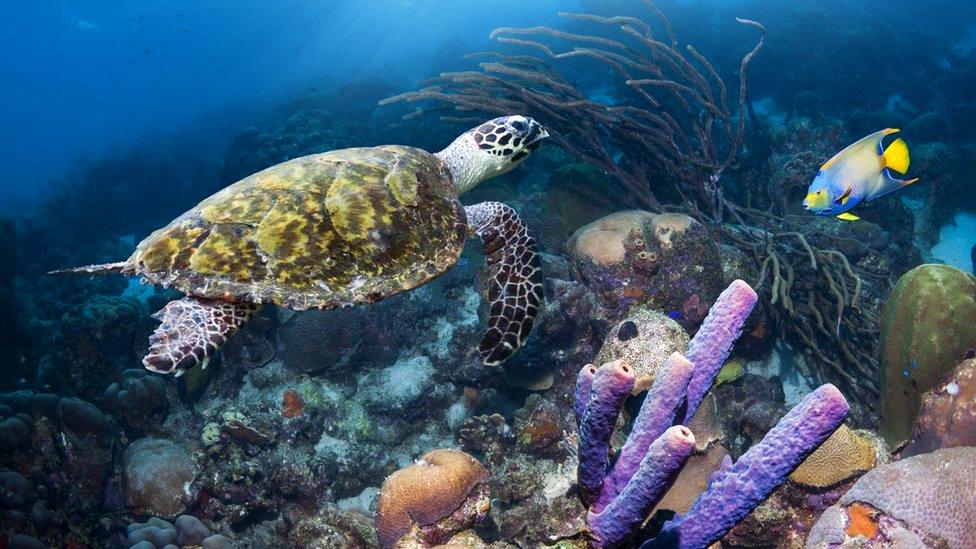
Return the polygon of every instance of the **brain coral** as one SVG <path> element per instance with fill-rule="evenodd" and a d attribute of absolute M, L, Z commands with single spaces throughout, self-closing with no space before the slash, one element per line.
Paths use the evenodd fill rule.
<path fill-rule="evenodd" d="M 912 457 L 875 468 L 859 479 L 837 504 L 827 509 L 812 529 L 806 544 L 808 548 L 852 546 L 871 547 L 912 546 L 967 548 L 976 547 L 976 530 L 972 526 L 972 519 L 976 514 L 976 447 L 957 447 Z"/>
<path fill-rule="evenodd" d="M 891 446 L 898 446 L 908 438 L 921 400 L 921 394 L 940 385 L 951 370 L 972 346 L 976 346 L 976 278 L 958 269 L 945 265 L 928 264 L 917 267 L 902 276 L 887 299 L 881 323 L 881 350 L 880 371 L 882 434 Z"/>
<path fill-rule="evenodd" d="M 845 425 L 841 426 L 789 476 L 790 480 L 796 483 L 817 488 L 826 488 L 847 480 L 858 474 L 872 469 L 877 464 L 877 452 L 876 447 L 869 438 L 852 430 Z"/>
<path fill-rule="evenodd" d="M 394 472 L 383 483 L 378 500 L 377 523 L 381 544 L 385 547 L 391 547 L 415 526 L 431 525 L 451 515 L 460 508 L 479 485 L 483 485 L 487 479 L 487 471 L 475 458 L 461 451 L 448 449 L 438 449 L 427 453 L 412 465 Z"/>
<path fill-rule="evenodd" d="M 959 364 L 947 383 L 923 395 L 921 406 L 910 444 L 902 451 L 902 456 L 916 455 L 933 451 L 940 448 L 960 446 L 976 446 L 976 359 L 969 359 Z"/>

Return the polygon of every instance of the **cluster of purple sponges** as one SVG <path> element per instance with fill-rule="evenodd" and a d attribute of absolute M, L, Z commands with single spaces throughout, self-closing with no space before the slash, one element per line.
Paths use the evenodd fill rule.
<path fill-rule="evenodd" d="M 576 411 L 580 426 L 578 482 L 581 496 L 589 508 L 587 520 L 594 546 L 611 547 L 625 542 L 642 524 L 655 504 L 663 497 L 694 450 L 695 438 L 689 429 L 679 424 L 689 422 L 728 356 L 758 297 L 752 288 L 742 280 L 734 281 L 719 297 L 691 343 L 686 357 L 675 352 L 660 369 L 613 467 L 609 467 L 609 442 L 620 410 L 634 383 L 634 372 L 624 361 L 615 361 L 596 368 L 589 364 L 579 372 L 576 394 Z M 660 535 L 644 546 L 706 547 L 734 526 L 781 484 L 793 470 L 841 424 L 849 407 L 837 388 L 826 384 L 809 395 L 775 426 L 762 441 L 751 448 L 733 465 L 729 457 L 712 477 L 708 488 L 688 513 L 666 523 Z"/>

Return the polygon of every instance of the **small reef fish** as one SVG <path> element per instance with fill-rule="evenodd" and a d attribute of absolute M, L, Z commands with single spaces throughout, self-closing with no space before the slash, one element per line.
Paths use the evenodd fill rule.
<path fill-rule="evenodd" d="M 882 146 L 884 137 L 899 132 L 897 129 L 888 128 L 864 137 L 839 152 L 822 166 L 810 186 L 803 202 L 804 208 L 818 215 L 835 216 L 843 220 L 852 221 L 860 219 L 849 211 L 854 207 L 916 182 L 918 178 L 905 180 L 897 178 L 896 174 L 904 175 L 908 170 L 910 159 L 907 144 L 899 137 L 890 142 L 886 147 Z"/>

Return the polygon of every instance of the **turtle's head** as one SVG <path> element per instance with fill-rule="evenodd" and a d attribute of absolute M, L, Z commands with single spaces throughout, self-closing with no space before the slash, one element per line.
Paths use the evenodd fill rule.
<path fill-rule="evenodd" d="M 469 190 L 483 181 L 511 170 L 520 163 L 533 151 L 537 148 L 548 134 L 537 121 L 527 116 L 513 115 L 492 119 L 466 132 L 460 136 L 446 148 L 436 154 L 445 164 L 451 172 L 459 195 Z"/>

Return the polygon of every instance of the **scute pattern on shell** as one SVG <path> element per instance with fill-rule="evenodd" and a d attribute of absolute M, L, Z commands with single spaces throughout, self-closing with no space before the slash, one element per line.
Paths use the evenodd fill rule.
<path fill-rule="evenodd" d="M 372 302 L 420 285 L 445 272 L 460 256 L 466 234 L 466 219 L 448 173 L 436 157 L 420 149 L 398 146 L 346 149 L 294 159 L 263 170 L 225 188 L 142 241 L 127 262 L 131 270 L 152 283 L 173 287 L 192 296 L 282 305 L 293 309 L 326 308 Z"/>

